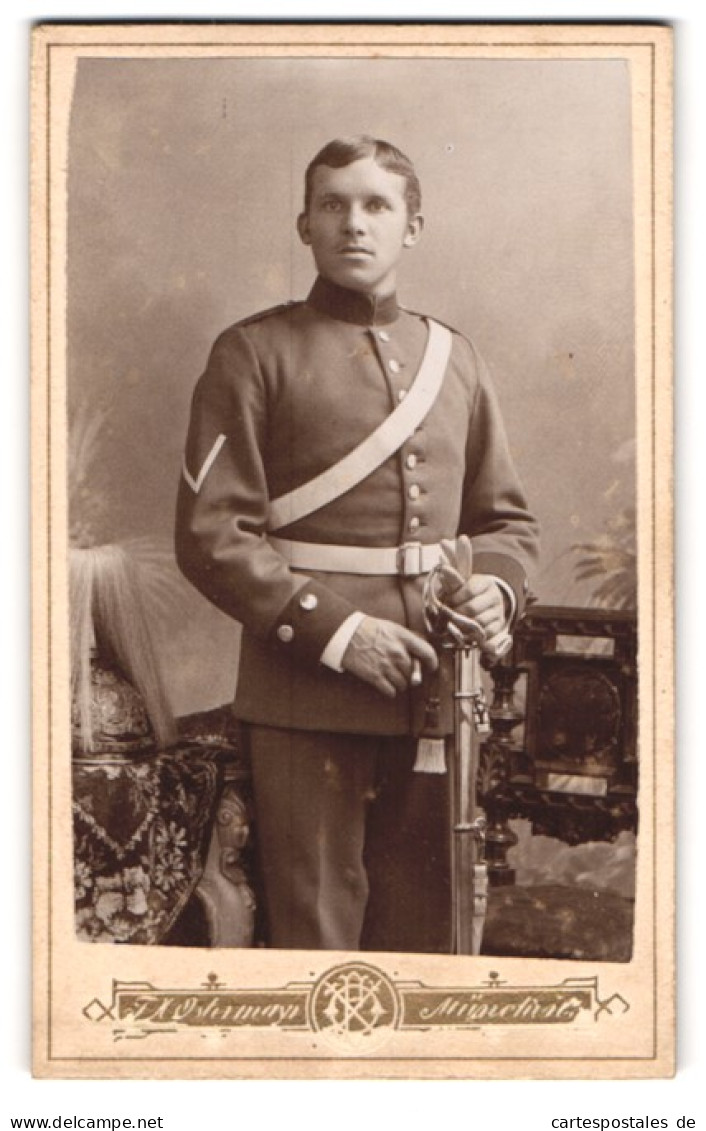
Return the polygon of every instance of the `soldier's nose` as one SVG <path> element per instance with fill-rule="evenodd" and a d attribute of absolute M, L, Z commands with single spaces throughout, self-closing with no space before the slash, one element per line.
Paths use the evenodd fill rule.
<path fill-rule="evenodd" d="M 347 232 L 360 232 L 364 229 L 363 217 L 362 213 L 356 209 L 351 209 L 344 215 L 344 227 Z"/>

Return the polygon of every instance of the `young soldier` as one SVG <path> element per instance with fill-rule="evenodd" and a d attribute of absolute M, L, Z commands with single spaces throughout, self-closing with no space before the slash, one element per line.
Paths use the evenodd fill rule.
<path fill-rule="evenodd" d="M 402 254 L 416 245 L 423 229 L 419 183 L 409 159 L 387 142 L 364 137 L 331 142 L 316 155 L 306 173 L 304 210 L 296 222 L 300 238 L 311 248 L 318 275 L 308 298 L 249 317 L 221 334 L 195 391 L 177 514 L 177 556 L 182 571 L 209 599 L 243 625 L 235 712 L 245 725 L 251 757 L 270 942 L 275 947 L 441 951 L 448 950 L 448 836 L 445 775 L 414 773 L 417 738 L 424 728 L 426 698 L 439 661 L 425 634 L 422 606 L 423 578 L 439 559 L 441 541 L 469 536 L 475 569 L 449 600 L 454 607 L 480 621 L 491 648 L 522 611 L 537 533 L 510 458 L 499 410 L 482 360 L 466 338 L 397 305 L 396 274 Z"/>

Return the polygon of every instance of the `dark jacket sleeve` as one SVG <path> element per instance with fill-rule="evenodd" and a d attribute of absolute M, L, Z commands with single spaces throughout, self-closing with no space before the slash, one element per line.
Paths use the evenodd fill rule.
<path fill-rule="evenodd" d="M 267 393 L 257 358 L 245 332 L 235 327 L 219 337 L 194 393 L 176 516 L 176 556 L 181 571 L 209 600 L 261 638 L 270 638 L 307 661 L 317 662 L 330 637 L 356 608 L 319 582 L 292 570 L 264 537 L 269 499 L 263 456 L 267 441 Z"/>
<path fill-rule="evenodd" d="M 473 572 L 491 574 L 503 580 L 513 591 L 516 601 L 515 620 L 522 614 L 529 589 L 529 580 L 537 564 L 539 537 L 538 523 L 528 509 L 524 491 L 510 454 L 505 428 L 496 394 L 486 366 L 475 347 L 468 343 L 473 356 L 477 380 L 468 436 L 462 510 L 458 532 L 470 535 L 474 551 Z"/>

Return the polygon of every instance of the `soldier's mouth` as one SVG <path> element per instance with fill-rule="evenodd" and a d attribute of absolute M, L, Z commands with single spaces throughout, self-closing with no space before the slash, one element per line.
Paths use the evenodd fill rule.
<path fill-rule="evenodd" d="M 353 245 L 349 246 L 346 246 L 339 249 L 339 254 L 349 256 L 372 256 L 373 252 L 366 248 Z"/>

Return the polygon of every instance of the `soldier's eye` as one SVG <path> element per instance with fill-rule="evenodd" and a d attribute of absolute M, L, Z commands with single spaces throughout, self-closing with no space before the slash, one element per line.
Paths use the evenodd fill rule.
<path fill-rule="evenodd" d="M 384 199 L 380 198 L 374 198 L 368 202 L 368 209 L 374 212 L 379 212 L 384 210 L 388 207 L 387 203 Z"/>
<path fill-rule="evenodd" d="M 340 209 L 340 202 L 334 199 L 325 199 L 321 204 L 322 210 L 329 212 L 334 212 Z"/>

